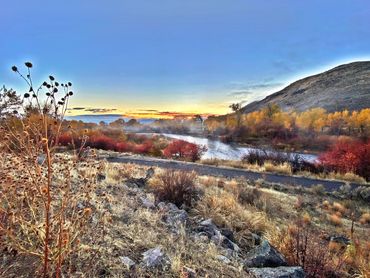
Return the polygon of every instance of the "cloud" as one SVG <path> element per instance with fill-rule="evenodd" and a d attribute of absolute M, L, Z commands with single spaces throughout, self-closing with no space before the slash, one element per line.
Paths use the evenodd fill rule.
<path fill-rule="evenodd" d="M 159 112 L 159 110 L 151 109 L 139 109 L 136 111 L 149 112 Z"/>
<path fill-rule="evenodd" d="M 116 111 L 118 110 L 114 108 L 99 108 L 81 107 L 71 107 L 73 108 L 68 108 L 68 113 L 72 113 L 72 111 L 81 111 L 90 112 L 95 114 L 96 113 L 106 113 Z"/>
<path fill-rule="evenodd" d="M 254 94 L 253 92 L 249 91 L 234 91 L 232 93 L 231 91 L 228 95 L 230 96 L 239 97 L 244 97 Z"/>
<path fill-rule="evenodd" d="M 87 112 L 98 113 L 107 113 L 115 111 L 117 111 L 117 109 L 107 108 L 90 108 L 83 110 Z"/>
<path fill-rule="evenodd" d="M 259 83 L 249 83 L 235 82 L 231 83 L 232 91 L 227 94 L 228 96 L 232 98 L 228 103 L 233 103 L 238 102 L 245 105 L 254 101 L 260 100 L 272 93 L 280 87 L 281 87 L 285 84 L 278 82 L 272 82 L 274 78 L 269 78 Z"/>
<path fill-rule="evenodd" d="M 244 90 L 249 91 L 254 90 L 258 90 L 271 88 L 278 87 L 283 85 L 283 83 L 275 82 L 264 82 L 260 83 L 250 84 L 245 84 L 241 86 L 241 89 Z"/>

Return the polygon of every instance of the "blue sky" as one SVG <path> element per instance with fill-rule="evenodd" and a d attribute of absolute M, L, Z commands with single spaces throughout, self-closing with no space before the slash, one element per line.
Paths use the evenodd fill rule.
<path fill-rule="evenodd" d="M 268 1 L 246 0 L 140 0 L 130 1 L 120 0 L 100 1 L 96 0 L 30 1 L 13 0 L 1 3 L 0 32 L 2 39 L 0 50 L 0 83 L 17 88 L 22 88 L 16 77 L 10 70 L 11 66 L 29 60 L 35 64 L 35 75 L 43 78 L 51 72 L 61 80 L 71 80 L 76 86 L 76 94 L 71 106 L 106 109 L 121 113 L 139 113 L 149 110 L 203 113 L 225 113 L 229 103 L 237 101 L 249 102 L 262 97 L 279 89 L 298 78 L 327 69 L 338 64 L 358 60 L 370 60 L 370 0 L 328 0 L 322 1 L 272 0 Z"/>

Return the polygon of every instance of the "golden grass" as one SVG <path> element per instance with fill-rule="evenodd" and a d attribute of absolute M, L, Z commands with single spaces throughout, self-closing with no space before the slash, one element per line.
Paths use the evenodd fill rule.
<path fill-rule="evenodd" d="M 292 175 L 293 173 L 290 165 L 286 162 L 282 164 L 277 164 L 267 161 L 261 166 L 257 164 L 250 164 L 243 161 L 211 159 L 205 159 L 198 161 L 202 164 L 216 166 L 236 168 L 248 170 L 258 172 L 267 172 L 278 173 L 288 175 Z M 327 173 L 322 173 L 316 174 L 306 171 L 302 171 L 295 173 L 296 176 L 300 176 L 319 179 L 324 179 L 346 181 L 353 182 L 361 184 L 368 184 L 364 178 L 355 174 L 350 172 L 346 173 L 331 172 Z"/>
<path fill-rule="evenodd" d="M 271 172 L 279 173 L 282 174 L 290 175 L 292 174 L 292 170 L 290 165 L 288 163 L 278 164 L 277 165 L 271 162 L 268 162 L 268 161 L 264 163 L 264 167 L 266 171 Z"/>
<path fill-rule="evenodd" d="M 205 218 L 212 218 L 216 225 L 229 228 L 235 231 L 239 231 L 248 230 L 248 231 L 261 233 L 267 230 L 269 226 L 269 222 L 265 213 L 259 212 L 251 206 L 242 206 L 238 201 L 236 195 L 223 189 L 214 187 L 206 189 L 205 194 L 201 201 L 197 203 L 196 207 L 193 209 L 196 213 Z"/>

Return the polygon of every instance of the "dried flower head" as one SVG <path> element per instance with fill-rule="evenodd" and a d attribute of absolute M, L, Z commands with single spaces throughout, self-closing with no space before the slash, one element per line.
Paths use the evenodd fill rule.
<path fill-rule="evenodd" d="M 28 68 L 32 68 L 32 66 L 33 66 L 31 62 L 25 62 L 25 66 Z"/>
<path fill-rule="evenodd" d="M 12 66 L 12 71 L 17 72 L 18 70 L 16 66 Z"/>
<path fill-rule="evenodd" d="M 48 191 L 47 187 L 45 185 L 43 188 L 42 186 L 41 192 L 44 194 L 46 194 Z"/>
<path fill-rule="evenodd" d="M 90 208 L 85 208 L 83 212 L 83 214 L 87 217 L 89 217 L 91 215 L 92 211 L 92 209 Z"/>

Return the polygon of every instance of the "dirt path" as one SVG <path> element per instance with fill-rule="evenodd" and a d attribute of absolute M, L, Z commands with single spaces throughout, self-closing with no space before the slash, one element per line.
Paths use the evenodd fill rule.
<path fill-rule="evenodd" d="M 179 170 L 194 171 L 202 175 L 219 176 L 229 178 L 243 177 L 249 180 L 263 179 L 269 182 L 291 185 L 296 185 L 306 187 L 311 187 L 320 184 L 324 186 L 328 192 L 338 190 L 341 186 L 345 185 L 345 182 L 310 178 L 302 177 L 290 176 L 272 173 L 260 173 L 242 169 L 219 167 L 194 163 L 170 160 L 160 159 L 149 157 L 121 156 L 119 157 L 106 157 L 107 161 L 119 163 L 131 163 L 148 166 L 156 166 L 162 168 L 166 168 Z M 354 183 L 350 183 L 352 189 L 362 185 Z"/>

